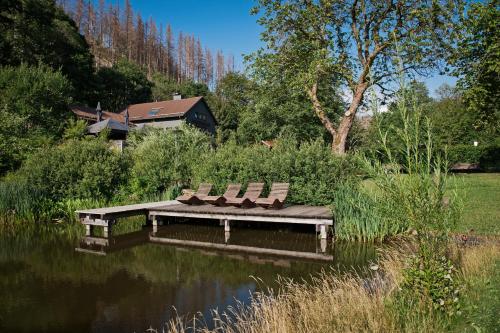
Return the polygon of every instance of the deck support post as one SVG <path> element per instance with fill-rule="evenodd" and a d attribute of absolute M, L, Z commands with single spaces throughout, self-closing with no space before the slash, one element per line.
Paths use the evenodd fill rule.
<path fill-rule="evenodd" d="M 226 245 L 229 241 L 230 237 L 230 232 L 225 232 L 225 243 Z"/>
<path fill-rule="evenodd" d="M 85 225 L 86 231 L 85 235 L 88 236 L 92 236 L 94 227 L 93 225 L 86 224 L 88 225 Z"/>
<path fill-rule="evenodd" d="M 327 228 L 326 224 L 321 224 L 320 227 L 320 238 L 323 239 L 327 239 Z"/>
<path fill-rule="evenodd" d="M 104 238 L 108 238 L 111 234 L 111 232 L 112 226 L 110 225 L 106 226 L 104 226 L 103 229 L 103 236 Z"/>
<path fill-rule="evenodd" d="M 224 231 L 226 232 L 230 232 L 230 221 L 226 219 L 224 221 Z"/>
<path fill-rule="evenodd" d="M 152 223 L 153 233 L 156 233 L 158 230 L 158 217 L 156 216 L 152 216 Z"/>
<path fill-rule="evenodd" d="M 115 220 L 106 220 L 107 224 L 103 227 L 103 236 L 104 238 L 108 238 L 111 237 L 112 233 L 112 228 L 115 223 Z"/>

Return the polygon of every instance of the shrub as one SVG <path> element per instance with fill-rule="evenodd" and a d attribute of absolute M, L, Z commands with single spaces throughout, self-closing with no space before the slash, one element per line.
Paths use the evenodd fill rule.
<path fill-rule="evenodd" d="M 99 139 L 89 140 L 70 140 L 56 147 L 44 149 L 31 156 L 22 167 L 20 174 L 29 184 L 46 198 L 55 201 L 75 198 L 84 199 L 102 199 L 107 200 L 111 199 L 128 177 L 128 162 L 124 156 L 112 150 L 107 143 Z"/>
<path fill-rule="evenodd" d="M 210 138 L 202 132 L 187 125 L 184 125 L 177 130 L 146 129 L 136 134 L 131 138 L 129 150 L 133 164 L 131 172 L 131 187 L 132 192 L 140 197 L 149 196 L 162 192 L 175 185 L 179 186 L 189 184 L 194 168 L 198 168 L 202 155 L 210 150 Z"/>
<path fill-rule="evenodd" d="M 320 140 L 311 142 L 306 142 L 298 145 L 293 140 L 278 140 L 276 146 L 270 150 L 262 145 L 240 146 L 234 141 L 230 141 L 218 147 L 215 152 L 211 151 L 205 154 L 197 167 L 193 169 L 193 187 L 202 182 L 212 182 L 219 194 L 223 192 L 228 183 L 234 182 L 243 184 L 245 186 L 250 182 L 260 181 L 265 183 L 268 191 L 273 182 L 290 182 L 289 203 L 320 205 L 330 205 L 333 201 L 337 185 L 344 180 L 354 178 L 356 165 L 348 158 L 334 156 L 329 147 Z"/>
<path fill-rule="evenodd" d="M 486 169 L 500 170 L 500 144 L 492 144 L 490 145 L 480 145 L 476 147 L 472 145 L 456 145 L 448 148 L 448 158 L 451 165 L 458 163 L 479 163 L 481 168 Z"/>
<path fill-rule="evenodd" d="M 25 65 L 17 67 L 0 67 L 0 175 L 7 171 L 16 169 L 29 153 L 58 137 L 62 132 L 65 121 L 70 115 L 67 106 L 71 89 L 69 83 L 59 70 L 55 72 L 43 65 L 36 67 L 29 67 Z"/>

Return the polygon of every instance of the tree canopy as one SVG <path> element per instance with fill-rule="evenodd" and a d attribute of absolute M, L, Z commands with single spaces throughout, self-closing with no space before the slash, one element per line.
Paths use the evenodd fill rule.
<path fill-rule="evenodd" d="M 464 101 L 470 112 L 474 114 L 474 126 L 478 132 L 486 132 L 490 138 L 499 136 L 500 120 L 500 32 L 498 28 L 498 22 L 500 22 L 500 13 L 498 1 L 492 0 L 485 3 L 472 3 L 462 23 L 461 35 L 456 49 L 450 58 L 450 62 L 453 67 L 453 73 L 459 77 L 458 86 L 463 94 Z"/>
<path fill-rule="evenodd" d="M 93 67 L 93 58 L 86 40 L 79 32 L 73 20 L 52 0 L 6 0 L 1 2 L 0 9 L 0 65 L 18 66 L 22 63 L 36 65 L 42 63 L 62 72 L 70 81 L 78 93 L 74 96 L 81 101 L 87 101 L 87 93 L 91 92 L 88 86 L 92 83 Z"/>
<path fill-rule="evenodd" d="M 285 80 L 290 81 L 290 85 L 305 92 L 309 99 L 315 113 L 332 138 L 332 150 L 341 154 L 345 152 L 346 140 L 357 110 L 362 104 L 365 92 L 372 85 L 383 87 L 400 71 L 424 74 L 428 71 L 439 66 L 453 42 L 455 21 L 461 10 L 460 2 L 421 0 L 417 1 L 323 0 L 319 1 L 305 0 L 284 1 L 280 0 L 259 0 L 254 13 L 260 13 L 259 22 L 265 29 L 260 38 L 267 44 L 250 58 L 257 70 L 272 70 Z M 352 96 L 351 102 L 339 118 L 329 116 L 326 110 L 328 103 L 324 101 L 320 92 L 325 84 L 343 87 L 349 91 Z"/>
<path fill-rule="evenodd" d="M 70 102 L 70 86 L 68 81 L 59 70 L 55 72 L 45 65 L 41 65 L 37 67 L 30 67 L 25 64 L 18 67 L 0 67 L 0 174 L 18 167 L 23 159 L 31 152 L 58 137 L 62 132 L 69 115 L 68 103 Z"/>

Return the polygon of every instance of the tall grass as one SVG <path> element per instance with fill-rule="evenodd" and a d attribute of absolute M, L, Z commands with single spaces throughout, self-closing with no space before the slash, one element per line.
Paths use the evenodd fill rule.
<path fill-rule="evenodd" d="M 24 221 L 31 222 L 35 221 L 40 217 L 39 214 L 40 209 L 44 203 L 40 200 L 41 196 L 38 192 L 30 187 L 26 182 L 10 181 L 5 181 L 0 183 L 0 221 Z"/>
<path fill-rule="evenodd" d="M 381 240 L 411 229 L 417 232 L 419 238 L 431 235 L 435 238 L 435 232 L 439 232 L 443 237 L 454 225 L 461 214 L 461 202 L 455 192 L 447 192 L 449 180 L 446 157 L 434 145 L 430 122 L 417 102 L 415 94 L 407 88 L 402 77 L 400 90 L 392 109 L 399 119 L 390 129 L 391 136 L 386 132 L 379 132 L 382 149 L 374 155 L 383 157 L 379 159 L 360 156 L 361 164 L 371 183 L 370 189 L 361 187 L 357 184 L 344 184 L 336 194 L 334 204 L 337 225 L 336 234 L 339 239 L 354 239 L 366 241 Z M 374 103 L 374 111 L 378 105 Z"/>
<path fill-rule="evenodd" d="M 250 304 L 241 304 L 226 311 L 214 311 L 213 329 L 208 329 L 206 322 L 198 317 L 181 318 L 177 317 L 171 320 L 165 328 L 167 332 L 176 333 L 192 332 L 263 333 L 273 332 L 288 333 L 323 332 L 423 332 L 473 331 L 480 323 L 469 323 L 469 312 L 457 319 L 453 319 L 438 311 L 428 311 L 426 302 L 419 302 L 418 296 L 413 303 L 398 303 L 399 292 L 404 282 L 405 257 L 414 250 L 409 246 L 401 250 L 384 253 L 377 269 L 367 278 L 352 274 L 340 275 L 330 272 L 325 272 L 313 279 L 310 285 L 281 279 L 279 290 L 254 294 Z M 461 270 L 460 279 L 462 283 L 467 284 L 480 278 L 489 277 L 494 274 L 493 265 L 500 260 L 500 252 L 497 244 L 488 244 L 475 248 L 455 248 L 456 262 Z"/>

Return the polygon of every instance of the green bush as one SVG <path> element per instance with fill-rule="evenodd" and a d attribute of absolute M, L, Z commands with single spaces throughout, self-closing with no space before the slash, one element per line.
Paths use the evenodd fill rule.
<path fill-rule="evenodd" d="M 451 165 L 458 163 L 479 163 L 480 167 L 484 169 L 500 170 L 500 144 L 492 144 L 490 145 L 480 145 L 476 147 L 472 145 L 456 145 L 448 148 L 448 158 Z"/>
<path fill-rule="evenodd" d="M 407 266 L 403 271 L 403 281 L 401 287 L 401 295 L 406 299 L 426 299 L 431 303 L 433 308 L 441 311 L 451 316 L 460 312 L 459 291 L 459 285 L 456 276 L 457 271 L 454 267 L 451 261 L 444 256 L 429 258 L 429 260 L 422 260 L 416 256 L 408 258 Z"/>
<path fill-rule="evenodd" d="M 0 175 L 11 170 L 17 169 L 29 153 L 50 142 L 61 135 L 66 120 L 71 116 L 67 106 L 70 101 L 71 86 L 67 80 L 60 71 L 53 72 L 49 67 L 42 65 L 35 67 L 29 67 L 25 65 L 17 67 L 6 67 L 0 68 Z"/>
<path fill-rule="evenodd" d="M 133 166 L 131 172 L 131 191 L 140 197 L 150 196 L 163 192 L 173 186 L 189 185 L 193 170 L 199 166 L 201 157 L 210 150 L 210 137 L 198 130 L 185 125 L 176 130 L 145 129 L 137 133 L 131 137 L 130 144 L 128 151 L 133 162 Z"/>
<path fill-rule="evenodd" d="M 44 149 L 31 156 L 25 163 L 20 171 L 20 176 L 24 178 L 32 188 L 38 191 L 46 198 L 56 202 L 65 199 L 97 199 L 109 200 L 117 193 L 128 177 L 128 161 L 123 155 L 111 149 L 107 143 L 99 139 L 89 140 L 70 140 L 56 147 Z"/>
<path fill-rule="evenodd" d="M 282 140 L 271 150 L 261 145 L 241 146 L 232 141 L 222 145 L 214 152 L 206 153 L 193 171 L 193 186 L 195 187 L 201 182 L 209 182 L 214 184 L 217 193 L 222 193 L 227 185 L 232 182 L 241 183 L 244 187 L 250 182 L 260 181 L 265 183 L 268 191 L 273 182 L 290 182 L 289 203 L 319 205 L 330 205 L 333 201 L 338 183 L 354 177 L 356 166 L 350 158 L 337 157 L 332 154 L 330 148 L 321 141 L 307 142 L 303 143 L 299 146 L 296 142 L 289 140 Z"/>

